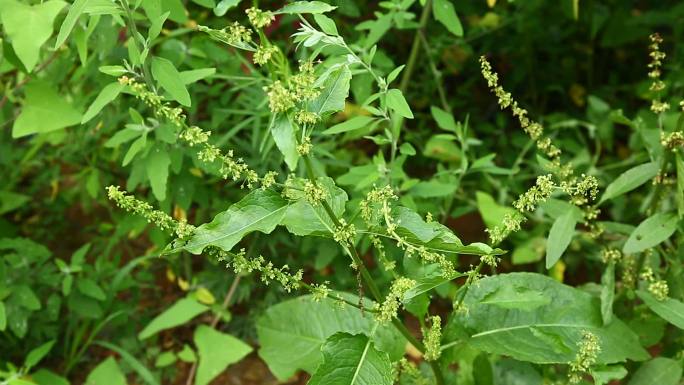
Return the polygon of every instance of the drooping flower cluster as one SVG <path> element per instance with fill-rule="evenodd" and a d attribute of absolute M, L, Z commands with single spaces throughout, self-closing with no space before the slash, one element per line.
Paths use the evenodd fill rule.
<path fill-rule="evenodd" d="M 298 289 L 303 276 L 303 270 L 299 270 L 293 274 L 289 272 L 289 267 L 286 265 L 280 268 L 275 267 L 272 262 L 268 261 L 262 256 L 250 259 L 246 257 L 246 253 L 244 249 L 235 254 L 226 252 L 217 248 L 213 248 L 208 251 L 220 262 L 226 263 L 226 267 L 232 268 L 236 274 L 248 274 L 254 272 L 259 272 L 262 282 L 267 286 L 274 280 L 280 283 L 287 292 Z"/>
<path fill-rule="evenodd" d="M 154 210 L 150 204 L 144 201 L 139 200 L 132 196 L 125 193 L 117 186 L 111 185 L 106 188 L 108 197 L 111 200 L 120 208 L 126 211 L 131 212 L 144 218 L 150 223 L 154 224 L 162 230 L 169 230 L 174 232 L 178 238 L 186 238 L 194 233 L 195 227 L 187 223 L 186 219 L 176 220 L 169 215 L 159 210 Z"/>
<path fill-rule="evenodd" d="M 429 318 L 430 324 L 430 328 L 423 328 L 422 332 L 423 336 L 423 343 L 425 346 L 425 350 L 424 357 L 426 361 L 437 361 L 441 355 L 441 339 L 442 335 L 441 330 L 441 318 L 438 316 L 433 316 Z"/>
<path fill-rule="evenodd" d="M 583 375 L 589 372 L 590 368 L 597 362 L 598 355 L 601 351 L 600 338 L 590 331 L 584 330 L 582 333 L 582 339 L 576 344 L 579 348 L 574 361 L 569 363 L 570 367 L 569 379 L 570 383 L 579 383 L 581 380 Z"/>
<path fill-rule="evenodd" d="M 542 138 L 544 131 L 543 126 L 539 123 L 528 118 L 527 111 L 519 106 L 510 93 L 505 91 L 499 83 L 498 75 L 494 72 L 490 64 L 484 56 L 480 56 L 481 71 L 483 76 L 487 82 L 489 87 L 493 92 L 497 98 L 501 109 L 511 108 L 512 113 L 518 120 L 523 129 L 536 143 L 538 148 L 550 158 L 552 162 L 557 161 L 560 156 L 561 152 L 559 148 L 552 144 L 549 138 Z"/>
<path fill-rule="evenodd" d="M 181 108 L 171 106 L 168 102 L 164 102 L 160 96 L 150 90 L 142 83 L 138 82 L 134 79 L 123 76 L 118 81 L 130 87 L 136 97 L 152 109 L 154 115 L 158 118 L 166 120 L 182 130 L 178 137 L 191 147 L 199 146 L 198 157 L 203 162 L 212 163 L 218 160 L 220 164 L 219 173 L 223 179 L 230 179 L 234 181 L 243 180 L 246 187 L 252 189 L 260 180 L 258 174 L 247 166 L 242 158 L 235 158 L 232 149 L 225 153 L 208 141 L 211 133 L 196 126 L 188 126 Z"/>
<path fill-rule="evenodd" d="M 401 277 L 394 280 L 390 288 L 390 291 L 383 302 L 380 306 L 375 318 L 381 323 L 385 323 L 390 321 L 397 316 L 400 305 L 405 293 L 410 289 L 415 286 L 416 282 L 410 278 Z"/>
<path fill-rule="evenodd" d="M 653 112 L 659 114 L 669 110 L 670 106 L 667 102 L 662 102 L 660 96 L 665 87 L 665 83 L 661 80 L 662 68 L 662 63 L 666 55 L 664 52 L 660 51 L 660 45 L 663 41 L 660 35 L 656 33 L 649 36 L 651 43 L 649 46 L 649 54 L 651 61 L 648 65 L 649 70 L 648 77 L 652 79 L 652 82 L 649 90 L 656 93 L 657 97 L 652 100 L 651 109 Z"/>
<path fill-rule="evenodd" d="M 274 81 L 270 86 L 265 88 L 269 101 L 269 108 L 274 113 L 280 113 L 289 111 L 299 105 L 295 112 L 295 120 L 301 124 L 313 124 L 321 118 L 316 113 L 306 110 L 306 102 L 313 100 L 320 94 L 320 86 L 316 86 L 316 78 L 313 63 L 309 61 L 304 61 L 300 63 L 298 73 L 289 77 L 285 83 L 280 80 Z"/>

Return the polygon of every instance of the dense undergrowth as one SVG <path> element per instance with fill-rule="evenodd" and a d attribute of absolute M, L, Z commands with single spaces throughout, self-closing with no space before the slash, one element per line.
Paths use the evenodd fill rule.
<path fill-rule="evenodd" d="M 684 4 L 649 1 L 504 1 L 394 0 L 390 1 L 90 0 L 1 0 L 0 122 L 0 384 L 325 384 L 679 384 L 682 378 L 684 163 L 684 109 L 681 65 Z"/>

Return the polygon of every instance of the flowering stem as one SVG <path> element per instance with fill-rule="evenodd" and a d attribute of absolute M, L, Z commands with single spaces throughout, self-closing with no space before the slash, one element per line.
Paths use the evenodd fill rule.
<path fill-rule="evenodd" d="M 355 266 L 359 269 L 362 278 L 365 284 L 369 289 L 373 297 L 378 303 L 382 302 L 382 296 L 379 289 L 365 266 L 355 247 L 352 246 L 348 247 L 344 246 L 345 249 L 351 257 Z M 425 353 L 425 345 L 414 336 L 398 318 L 393 318 L 392 323 L 397 330 L 417 349 L 422 353 Z M 309 155 L 304 155 L 303 158 L 307 174 L 309 179 L 312 183 L 316 184 L 316 180 L 311 160 Z M 339 226 L 341 223 L 332 209 L 326 200 L 321 201 L 322 206 L 332 221 L 335 226 Z M 443 385 L 444 381 L 442 373 L 437 362 L 431 361 L 430 365 L 438 385 Z"/>

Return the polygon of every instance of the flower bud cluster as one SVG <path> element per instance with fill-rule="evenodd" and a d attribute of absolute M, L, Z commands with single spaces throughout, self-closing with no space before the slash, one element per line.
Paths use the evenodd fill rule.
<path fill-rule="evenodd" d="M 335 227 L 333 234 L 333 239 L 340 244 L 344 246 L 350 246 L 353 244 L 356 234 L 356 230 L 354 224 L 347 224 L 345 220 L 343 218 L 339 219 L 340 224 Z"/>
<path fill-rule="evenodd" d="M 303 104 L 316 98 L 320 93 L 320 87 L 315 85 L 316 79 L 313 63 L 309 61 L 303 61 L 300 64 L 298 73 L 292 76 L 284 83 L 279 80 L 274 81 L 270 86 L 265 88 L 269 101 L 269 108 L 274 113 L 280 113 L 289 111 L 299 104 Z M 295 120 L 301 124 L 312 124 L 318 121 L 320 117 L 314 112 L 307 111 L 305 107 L 297 109 L 295 116 Z"/>
<path fill-rule="evenodd" d="M 604 264 L 609 264 L 615 263 L 619 262 L 622 258 L 622 253 L 617 249 L 611 249 L 607 248 L 602 250 L 601 254 L 601 258 Z"/>
<path fill-rule="evenodd" d="M 667 281 L 660 279 L 656 278 L 653 271 L 650 267 L 645 267 L 640 275 L 640 279 L 647 281 L 648 285 L 647 290 L 659 301 L 663 301 L 668 298 L 669 290 Z"/>
<path fill-rule="evenodd" d="M 275 19 L 275 15 L 270 11 L 264 11 L 259 9 L 255 7 L 253 7 L 246 10 L 246 13 L 251 24 L 256 28 L 262 28 L 267 26 L 271 24 Z"/>
<path fill-rule="evenodd" d="M 660 95 L 666 86 L 664 82 L 661 79 L 663 59 L 667 56 L 664 52 L 660 51 L 660 45 L 663 41 L 660 35 L 656 33 L 649 36 L 651 43 L 649 46 L 649 54 L 651 61 L 648 65 L 649 70 L 648 77 L 652 79 L 652 81 L 649 90 Z M 659 96 L 652 100 L 651 109 L 654 113 L 660 114 L 669 110 L 670 106 L 668 103 L 661 101 Z"/>
<path fill-rule="evenodd" d="M 253 56 L 253 60 L 256 65 L 262 66 L 270 61 L 271 57 L 278 52 L 278 47 L 270 45 L 269 46 L 259 45 Z"/>
<path fill-rule="evenodd" d="M 269 285 L 271 281 L 276 281 L 280 283 L 287 292 L 298 289 L 303 276 L 303 270 L 299 270 L 293 274 L 289 272 L 289 267 L 286 265 L 280 268 L 275 267 L 272 262 L 265 260 L 263 256 L 251 259 L 247 259 L 245 250 L 241 249 L 237 254 L 228 253 L 216 248 L 209 250 L 219 261 L 225 263 L 227 267 L 232 268 L 236 274 L 248 274 L 255 271 L 259 272 L 261 280 L 265 285 Z"/>
<path fill-rule="evenodd" d="M 574 384 L 580 382 L 584 374 L 589 372 L 590 368 L 597 362 L 598 355 L 601 351 L 600 338 L 590 331 L 584 330 L 582 333 L 582 339 L 576 344 L 579 348 L 574 361 L 569 363 L 570 367 L 569 382 Z"/>
<path fill-rule="evenodd" d="M 684 133 L 680 131 L 676 131 L 669 133 L 661 132 L 661 138 L 660 140 L 663 147 L 669 150 L 675 150 L 673 149 L 684 147 Z"/>
<path fill-rule="evenodd" d="M 375 318 L 381 323 L 387 323 L 397 316 L 401 301 L 406 291 L 415 286 L 416 282 L 410 278 L 401 277 L 394 280 L 390 288 L 390 291 L 384 301 L 380 306 Z"/>
<path fill-rule="evenodd" d="M 111 200 L 119 207 L 127 211 L 143 217 L 150 223 L 154 224 L 162 230 L 169 230 L 174 232 L 178 238 L 186 238 L 194 233 L 195 227 L 191 225 L 184 219 L 178 221 L 174 219 L 169 215 L 159 210 L 154 210 L 149 203 L 139 200 L 132 196 L 125 193 L 117 186 L 110 185 L 106 188 L 108 197 Z"/>
<path fill-rule="evenodd" d="M 313 146 L 311 140 L 309 136 L 306 136 L 302 141 L 301 143 L 297 145 L 296 149 L 297 153 L 301 156 L 305 156 L 309 154 Z"/>
<path fill-rule="evenodd" d="M 425 350 L 424 357 L 426 361 L 434 361 L 438 360 L 441 354 L 441 339 L 442 335 L 441 330 L 441 318 L 438 316 L 433 316 L 429 319 L 431 327 L 422 329 L 423 339 L 423 343 L 425 346 Z"/>

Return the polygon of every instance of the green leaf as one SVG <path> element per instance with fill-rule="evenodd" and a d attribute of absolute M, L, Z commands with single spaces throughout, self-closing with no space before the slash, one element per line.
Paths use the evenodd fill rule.
<path fill-rule="evenodd" d="M 160 57 L 153 57 L 151 68 L 153 76 L 160 84 L 171 96 L 174 99 L 184 106 L 191 106 L 191 99 L 187 89 L 184 84 L 180 74 L 171 61 Z"/>
<path fill-rule="evenodd" d="M 337 333 L 328 338 L 322 347 L 323 361 L 309 381 L 307 385 L 326 385 L 330 384 L 345 385 L 393 385 L 392 365 L 387 354 L 376 350 L 371 340 L 364 335 L 353 335 L 346 333 Z"/>
<path fill-rule="evenodd" d="M 234 7 L 238 5 L 239 4 L 241 0 L 223 0 L 219 1 L 214 10 L 214 14 L 219 17 L 225 15 L 225 14 L 229 9 Z"/>
<path fill-rule="evenodd" d="M 45 343 L 38 347 L 31 350 L 26 357 L 24 364 L 25 368 L 31 368 L 38 364 L 50 351 L 55 344 L 56 340 L 52 340 Z"/>
<path fill-rule="evenodd" d="M 630 254 L 640 252 L 649 248 L 653 247 L 666 240 L 674 233 L 677 228 L 678 218 L 676 215 L 667 213 L 657 213 L 640 223 L 627 240 L 623 248 L 623 253 Z"/>
<path fill-rule="evenodd" d="M 676 153 L 676 161 L 677 183 L 677 187 L 676 196 L 678 211 L 679 219 L 684 218 L 684 161 L 680 152 Z"/>
<path fill-rule="evenodd" d="M 98 70 L 103 73 L 111 76 L 118 77 L 127 74 L 128 72 L 125 67 L 118 65 L 114 65 L 110 66 L 101 66 Z"/>
<path fill-rule="evenodd" d="M 613 304 L 615 296 L 615 263 L 609 263 L 606 267 L 601 278 L 601 284 L 602 284 L 600 297 L 601 301 L 601 312 L 604 325 L 608 325 L 612 321 L 613 313 Z"/>
<path fill-rule="evenodd" d="M 106 295 L 97 283 L 93 280 L 89 278 L 79 278 L 77 281 L 77 286 L 79 291 L 83 294 L 90 297 L 100 301 L 104 301 L 106 299 Z"/>
<path fill-rule="evenodd" d="M 318 14 L 328 12 L 338 8 L 330 5 L 320 1 L 296 1 L 286 5 L 282 8 L 274 12 L 274 14 L 298 14 L 305 13 Z"/>
<path fill-rule="evenodd" d="M 449 32 L 458 37 L 463 37 L 463 28 L 459 19 L 450 0 L 434 0 L 433 9 L 433 17 L 446 27 Z"/>
<path fill-rule="evenodd" d="M 163 330 L 171 328 L 184 324 L 200 314 L 208 310 L 207 306 L 201 304 L 192 298 L 182 298 L 156 317 L 139 333 L 138 338 L 145 339 Z"/>
<path fill-rule="evenodd" d="M 10 191 L 0 191 L 0 215 L 10 212 L 21 207 L 30 200 L 30 196 L 15 193 Z"/>
<path fill-rule="evenodd" d="M 7 326 L 7 319 L 6 308 L 3 302 L 1 300 L 0 302 L 0 331 L 5 331 Z"/>
<path fill-rule="evenodd" d="M 406 303 L 410 302 L 415 298 L 443 284 L 459 277 L 464 276 L 464 274 L 458 273 L 456 275 L 448 277 L 444 277 L 441 273 L 437 274 L 432 274 L 416 279 L 416 284 L 410 289 L 405 292 L 402 301 Z"/>
<path fill-rule="evenodd" d="M 675 360 L 663 357 L 657 357 L 641 365 L 641 367 L 637 370 L 629 381 L 628 385 L 651 385 L 655 384 L 660 385 L 675 385 L 679 384 L 682 374 L 682 368 L 680 363 Z"/>
<path fill-rule="evenodd" d="M 386 102 L 388 107 L 394 111 L 399 115 L 405 118 L 413 119 L 413 114 L 401 91 L 398 89 L 391 89 L 387 91 Z"/>
<path fill-rule="evenodd" d="M 58 375 L 49 370 L 45 369 L 40 369 L 31 375 L 32 380 L 38 385 L 70 385 L 69 381 L 65 378 Z"/>
<path fill-rule="evenodd" d="M 328 235 L 332 234 L 334 228 L 334 224 L 322 205 L 312 206 L 305 198 L 303 192 L 293 190 L 290 194 L 289 198 L 296 201 L 290 204 L 284 217 L 281 224 L 287 227 L 288 231 L 298 236 L 317 235 Z M 326 200 L 333 212 L 337 217 L 341 217 L 345 210 L 345 205 L 348 199 L 346 192 L 342 189 L 336 186 L 333 180 L 328 177 L 319 177 L 316 182 L 326 193 Z M 294 187 L 298 187 L 303 189 L 303 180 L 297 179 L 294 183 Z"/>
<path fill-rule="evenodd" d="M 400 65 L 400 66 L 391 71 L 387 76 L 386 83 L 389 84 L 393 82 L 403 70 L 405 67 L 405 65 Z"/>
<path fill-rule="evenodd" d="M 646 291 L 641 290 L 637 290 L 636 293 L 639 298 L 655 313 L 670 323 L 681 329 L 684 329 L 684 303 L 674 298 L 667 298 L 662 301 L 657 300 L 653 295 Z"/>
<path fill-rule="evenodd" d="M 17 302 L 23 307 L 29 310 L 38 310 L 42 307 L 41 303 L 39 299 L 34 292 L 29 286 L 25 285 L 19 285 L 21 286 L 16 286 L 12 292 L 12 297 L 16 298 Z"/>
<path fill-rule="evenodd" d="M 217 215 L 212 222 L 204 224 L 197 228 L 191 237 L 183 247 L 181 248 L 194 254 L 199 254 L 206 246 L 216 246 L 224 250 L 229 251 L 246 235 L 254 231 L 259 231 L 267 234 L 273 231 L 282 220 L 288 207 L 288 202 L 278 193 L 268 190 L 257 189 L 250 193 L 241 200 L 233 205 L 227 210 Z"/>
<path fill-rule="evenodd" d="M 515 209 L 501 205 L 496 202 L 492 196 L 484 192 L 478 191 L 476 193 L 476 201 L 478 210 L 484 221 L 486 226 L 491 229 L 501 224 L 506 214 L 514 215 Z"/>
<path fill-rule="evenodd" d="M 482 304 L 491 305 L 505 309 L 519 309 L 525 311 L 530 311 L 550 303 L 551 298 L 543 292 L 523 287 L 504 286 L 500 289 L 486 295 L 480 302 Z"/>
<path fill-rule="evenodd" d="M 607 326 L 603 325 L 599 299 L 586 292 L 564 285 L 549 277 L 533 273 L 510 273 L 483 278 L 469 289 L 463 301 L 467 314 L 457 312 L 453 314 L 445 330 L 445 341 L 463 338 L 473 347 L 494 354 L 506 355 L 519 360 L 542 364 L 555 363 L 566 363 L 573 360 L 578 350 L 577 342 L 581 340 L 584 329 L 593 333 L 601 340 L 601 350 L 597 359 L 598 364 L 618 362 L 628 359 L 645 360 L 650 356 L 640 345 L 637 337 L 626 325 L 616 318 Z M 487 299 L 498 292 L 510 290 L 537 293 L 549 301 L 542 306 L 514 309 L 487 303 Z M 539 300 L 531 302 L 536 305 L 543 303 Z"/>
<path fill-rule="evenodd" d="M 316 113 L 321 116 L 326 114 L 343 110 L 345 107 L 345 101 L 348 96 L 351 77 L 351 72 L 347 65 L 337 67 L 325 77 L 322 83 L 323 88 L 321 92 L 315 99 L 310 102 L 309 110 Z"/>
<path fill-rule="evenodd" d="M 453 115 L 438 107 L 431 106 L 431 113 L 440 128 L 446 131 L 453 132 L 457 132 L 457 125 L 453 117 Z"/>
<path fill-rule="evenodd" d="M 54 47 L 55 50 L 64 43 L 74 27 L 79 17 L 84 11 L 90 0 L 75 0 L 70 7 L 68 12 L 60 28 Z"/>
<path fill-rule="evenodd" d="M 337 28 L 334 21 L 330 18 L 322 14 L 314 14 L 313 17 L 316 22 L 320 27 L 323 32 L 329 35 L 335 36 L 339 36 Z"/>
<path fill-rule="evenodd" d="M 168 152 L 159 146 L 155 146 L 150 152 L 146 159 L 145 165 L 148 178 L 154 195 L 157 200 L 162 201 L 166 200 L 166 195 L 169 167 L 171 161 Z"/>
<path fill-rule="evenodd" d="M 143 134 L 143 135 L 133 142 L 126 153 L 122 162 L 123 167 L 124 166 L 128 165 L 139 152 L 146 146 L 147 140 L 147 135 Z"/>
<path fill-rule="evenodd" d="M 185 85 L 191 84 L 206 78 L 215 74 L 217 68 L 202 68 L 198 69 L 185 71 L 180 72 L 180 76 L 182 81 Z"/>
<path fill-rule="evenodd" d="M 435 180 L 426 181 L 420 182 L 413 186 L 410 191 L 415 197 L 428 198 L 444 197 L 452 195 L 456 190 L 458 186 L 452 183 L 443 183 Z"/>
<path fill-rule="evenodd" d="M 375 118 L 367 116 L 357 116 L 341 123 L 335 125 L 327 129 L 322 132 L 323 135 L 329 135 L 342 133 L 357 130 L 368 126 L 371 122 L 375 121 Z"/>
<path fill-rule="evenodd" d="M 31 5 L 14 0 L 4 0 L 0 12 L 0 18 L 7 36 L 11 39 L 13 50 L 30 73 L 36 65 L 40 56 L 40 48 L 52 35 L 54 21 L 59 12 L 68 4 L 60 0 L 51 0 L 35 5 Z"/>
<path fill-rule="evenodd" d="M 81 120 L 81 114 L 68 103 L 55 91 L 48 85 L 41 81 L 33 81 L 25 87 L 26 96 L 21 113 L 14 123 L 12 130 L 12 137 L 17 138 L 37 133 L 43 133 L 56 130 L 73 125 L 79 124 Z"/>
<path fill-rule="evenodd" d="M 161 32 L 163 25 L 169 16 L 171 12 L 166 12 L 159 16 L 152 22 L 148 31 L 148 40 L 151 41 L 157 38 Z"/>
<path fill-rule="evenodd" d="M 129 141 L 142 135 L 144 131 L 140 129 L 135 129 L 129 127 L 122 130 L 118 131 L 108 140 L 103 145 L 108 148 L 112 148 Z"/>
<path fill-rule="evenodd" d="M 118 82 L 111 83 L 104 87 L 93 102 L 89 107 L 81 119 L 81 125 L 87 122 L 90 120 L 96 115 L 108 104 L 114 100 L 126 86 Z"/>
<path fill-rule="evenodd" d="M 198 349 L 199 357 L 199 364 L 195 381 L 195 385 L 206 385 L 229 365 L 239 361 L 253 350 L 251 347 L 233 336 L 219 332 L 208 326 L 204 325 L 200 325 L 195 331 L 193 340 Z"/>
<path fill-rule="evenodd" d="M 85 385 L 128 385 L 125 377 L 114 358 L 110 356 L 103 361 L 88 374 Z"/>
<path fill-rule="evenodd" d="M 107 342 L 103 341 L 95 341 L 96 344 L 106 348 L 115 352 L 126 362 L 128 366 L 134 370 L 138 375 L 141 378 L 149 385 L 159 385 L 158 381 L 146 367 L 129 352 L 117 346 Z"/>
<path fill-rule="evenodd" d="M 633 190 L 655 177 L 659 170 L 659 165 L 655 162 L 650 162 L 634 167 L 624 172 L 620 176 L 608 185 L 604 193 L 599 202 L 599 204 Z"/>
<path fill-rule="evenodd" d="M 546 268 L 549 269 L 558 261 L 570 243 L 574 234 L 576 223 L 576 219 L 572 212 L 569 211 L 555 220 L 550 230 L 549 236 L 547 241 Z"/>
<path fill-rule="evenodd" d="M 590 369 L 590 373 L 594 380 L 595 385 L 603 385 L 611 383 L 611 381 L 615 380 L 619 380 L 625 377 L 629 372 L 621 365 L 611 365 L 609 366 L 602 366 Z"/>
<path fill-rule="evenodd" d="M 260 346 L 259 355 L 278 379 L 284 380 L 290 377 L 300 368 L 312 374 L 323 360 L 321 347 L 331 335 L 341 332 L 370 335 L 372 330 L 377 328 L 371 339 L 378 350 L 388 353 L 391 359 L 398 360 L 403 354 L 406 341 L 391 325 L 378 325 L 372 316 L 368 314 L 362 315 L 359 309 L 349 306 L 341 307 L 334 299 L 313 300 L 312 296 L 304 296 L 282 302 L 269 308 L 257 322 L 256 327 Z M 352 302 L 358 302 L 358 297 L 337 293 Z M 373 305 L 371 301 L 365 300 L 363 305 L 369 308 Z"/>
<path fill-rule="evenodd" d="M 271 133 L 276 145 L 284 157 L 286 163 L 291 171 L 295 171 L 297 166 L 300 155 L 297 150 L 297 141 L 293 125 L 287 115 L 281 114 L 275 119 L 274 123 L 271 127 Z"/>

